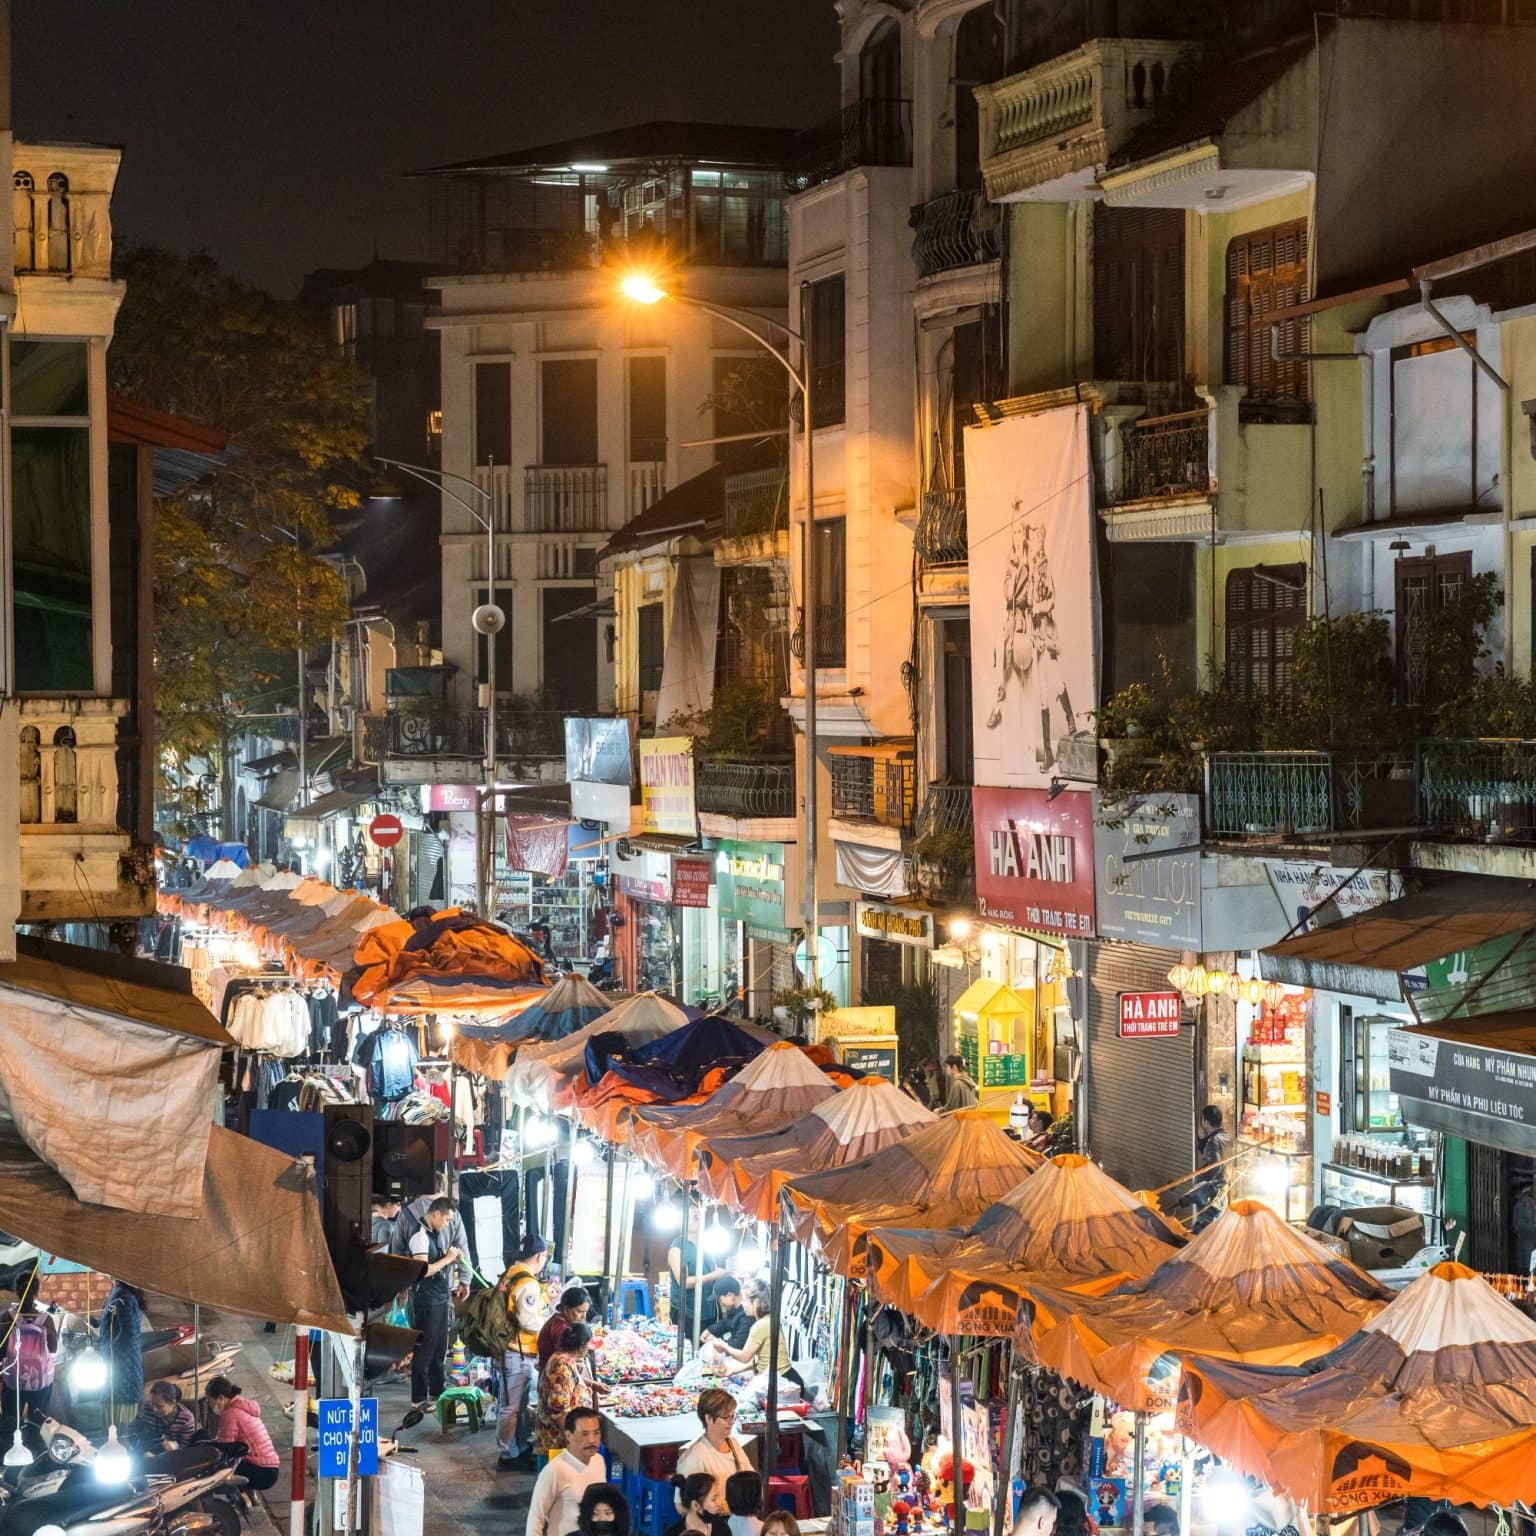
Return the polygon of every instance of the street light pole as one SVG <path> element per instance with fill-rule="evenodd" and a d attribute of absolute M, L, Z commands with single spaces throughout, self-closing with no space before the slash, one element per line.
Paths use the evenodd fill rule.
<path fill-rule="evenodd" d="M 375 461 L 428 484 L 469 513 L 485 531 L 487 539 L 486 603 L 475 606 L 471 620 L 474 630 L 485 638 L 487 649 L 486 680 L 486 738 L 484 760 L 485 786 L 481 814 L 477 816 L 477 908 L 482 919 L 492 918 L 496 789 L 498 758 L 496 747 L 496 638 L 505 624 L 505 614 L 495 603 L 496 575 L 496 552 L 494 494 L 470 478 L 452 472 L 377 455 Z M 447 480 L 461 484 L 479 498 L 483 512 L 448 487 Z"/>

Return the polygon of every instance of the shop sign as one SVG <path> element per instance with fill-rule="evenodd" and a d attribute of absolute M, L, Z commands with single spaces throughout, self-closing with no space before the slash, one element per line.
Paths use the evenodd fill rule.
<path fill-rule="evenodd" d="M 1366 912 L 1402 895 L 1400 876 L 1389 870 L 1362 870 L 1349 877 L 1347 872 L 1328 864 L 1265 860 L 1266 873 L 1290 925 L 1313 926 Z"/>
<path fill-rule="evenodd" d="M 973 789 L 974 837 L 979 915 L 1018 928 L 1076 937 L 1094 937 L 1093 796 L 1083 791 L 1064 791 L 1054 798 L 1044 789 L 1003 789 L 979 786 Z"/>
<path fill-rule="evenodd" d="M 692 859 L 674 858 L 672 869 L 672 901 L 677 907 L 708 908 L 712 878 L 712 865 L 708 859 Z"/>
<path fill-rule="evenodd" d="M 861 936 L 932 949 L 934 937 L 933 914 L 926 910 L 876 902 L 860 901 L 856 903 L 856 927 Z"/>
<path fill-rule="evenodd" d="M 640 832 L 689 837 L 696 835 L 698 829 L 695 794 L 695 778 L 691 739 L 686 736 L 642 740 L 639 744 L 641 797 Z"/>
<path fill-rule="evenodd" d="M 1123 992 L 1118 994 L 1119 1008 L 1118 1034 L 1121 1039 L 1171 1038 L 1179 1036 L 1183 1010 L 1181 993 L 1171 991 Z"/>
<path fill-rule="evenodd" d="M 1536 949 L 1528 941 L 1529 934 L 1522 931 L 1496 937 L 1468 949 L 1455 951 L 1401 974 L 1401 985 L 1419 1021 L 1432 1022 L 1465 1012 L 1467 999 L 1478 998 L 1476 1012 L 1517 1010 L 1536 1006 Z"/>
<path fill-rule="evenodd" d="M 612 865 L 619 892 L 632 900 L 666 903 L 671 900 L 671 857 L 665 853 L 642 849 L 627 853 L 616 850 Z"/>
<path fill-rule="evenodd" d="M 1318 1089 L 1315 1093 L 1315 1112 L 1317 1116 L 1327 1118 L 1332 1116 L 1331 1092 Z"/>
<path fill-rule="evenodd" d="M 898 1041 L 896 1035 L 876 1036 L 842 1037 L 837 1040 L 837 1052 L 842 1065 L 867 1075 L 881 1076 L 894 1085 L 899 1084 L 898 1069 Z"/>
<path fill-rule="evenodd" d="M 565 723 L 566 776 L 568 782 L 629 787 L 632 781 L 630 725 L 627 717 L 590 719 L 566 718 Z"/>
<path fill-rule="evenodd" d="M 778 844 L 722 840 L 718 845 L 715 863 L 719 915 L 723 921 L 742 921 L 750 937 L 764 941 L 783 943 L 790 937 L 785 920 L 784 847 Z"/>
<path fill-rule="evenodd" d="M 1094 795 L 1095 898 L 1098 936 L 1137 942 L 1172 950 L 1202 950 L 1199 799 L 1189 794 L 1116 795 L 1100 791 Z"/>
<path fill-rule="evenodd" d="M 464 784 L 448 784 L 426 786 L 427 803 L 426 810 L 433 812 L 474 812 L 477 808 L 477 791 L 475 786 Z"/>
<path fill-rule="evenodd" d="M 1536 1123 L 1536 1056 L 1393 1029 L 1389 1036 L 1389 1087 L 1401 1099 L 1412 1099 L 1467 1117 L 1522 1127 L 1527 1133 Z"/>

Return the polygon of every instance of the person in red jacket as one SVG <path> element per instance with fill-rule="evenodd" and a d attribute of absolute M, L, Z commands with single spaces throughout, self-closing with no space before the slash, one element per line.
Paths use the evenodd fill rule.
<path fill-rule="evenodd" d="M 220 1443 L 243 1442 L 248 1450 L 237 1467 L 237 1475 L 244 1478 L 251 1489 L 261 1491 L 272 1487 L 278 1479 L 281 1463 L 270 1436 L 263 1422 L 258 1405 L 242 1394 L 239 1387 L 222 1374 L 211 1381 L 206 1390 L 206 1401 L 216 1418 L 215 1440 Z"/>

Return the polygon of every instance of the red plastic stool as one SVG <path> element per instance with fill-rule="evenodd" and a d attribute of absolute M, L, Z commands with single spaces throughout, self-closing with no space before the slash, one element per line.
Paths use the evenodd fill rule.
<path fill-rule="evenodd" d="M 810 1520 L 814 1515 L 809 1479 L 805 1474 L 776 1474 L 768 1479 L 769 1508 L 778 1509 L 785 1508 L 790 1509 L 798 1520 Z"/>

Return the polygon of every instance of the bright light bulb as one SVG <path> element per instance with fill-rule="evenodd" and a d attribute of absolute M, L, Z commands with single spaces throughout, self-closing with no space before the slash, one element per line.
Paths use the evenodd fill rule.
<path fill-rule="evenodd" d="M 621 283 L 621 292 L 632 302 L 649 305 L 654 304 L 666 297 L 665 293 L 651 277 L 641 272 L 632 272 L 625 276 Z"/>
<path fill-rule="evenodd" d="M 74 1358 L 69 1370 L 69 1382 L 72 1389 L 82 1393 L 93 1393 L 101 1390 L 107 1382 L 107 1363 L 93 1345 L 88 1346 Z"/>
<path fill-rule="evenodd" d="M 963 942 L 969 937 L 973 926 L 968 918 L 958 917 L 948 921 L 948 932 L 951 939 L 956 942 Z"/>
<path fill-rule="evenodd" d="M 444 1020 L 440 1022 L 439 1029 L 440 1035 L 444 1042 L 451 1041 L 455 1033 L 455 1027 L 451 1020 Z"/>
<path fill-rule="evenodd" d="M 731 1233 L 729 1229 L 718 1224 L 712 1224 L 703 1232 L 702 1243 L 703 1251 L 712 1257 L 722 1255 L 729 1249 L 731 1241 Z"/>
<path fill-rule="evenodd" d="M 668 1200 L 658 1204 L 653 1211 L 653 1225 L 657 1231 L 665 1233 L 679 1230 L 683 1220 L 682 1208 L 677 1202 Z"/>
<path fill-rule="evenodd" d="M 22 1429 L 18 1426 L 14 1432 L 13 1443 L 7 1450 L 3 1458 L 3 1466 L 10 1468 L 17 1468 L 31 1466 L 35 1460 L 33 1454 L 23 1441 Z"/>
<path fill-rule="evenodd" d="M 1202 1497 L 1207 1518 L 1219 1527 L 1227 1528 L 1245 1525 L 1251 1501 L 1250 1493 L 1245 1482 L 1231 1472 L 1222 1471 L 1214 1474 L 1205 1485 Z"/>
<path fill-rule="evenodd" d="M 64 1528 L 54 1524 L 46 1524 L 36 1528 L 33 1536 L 67 1536 Z"/>
<path fill-rule="evenodd" d="M 530 1150 L 546 1148 L 554 1142 L 557 1133 L 552 1122 L 541 1116 L 536 1116 L 528 1121 L 525 1131 L 525 1143 Z"/>
<path fill-rule="evenodd" d="M 761 1269 L 765 1261 L 765 1256 L 762 1250 L 754 1244 L 747 1242 L 738 1247 L 735 1262 L 737 1274 L 747 1275 L 754 1274 Z"/>
<path fill-rule="evenodd" d="M 95 1477 L 100 1483 L 117 1484 L 127 1482 L 132 1472 L 132 1460 L 127 1450 L 118 1439 L 116 1426 L 109 1426 L 108 1439 L 98 1452 L 94 1462 Z"/>
<path fill-rule="evenodd" d="M 656 1194 L 656 1183 L 654 1177 L 647 1171 L 641 1169 L 631 1174 L 630 1183 L 634 1198 L 639 1201 L 649 1200 Z"/>
<path fill-rule="evenodd" d="M 1258 1165 L 1253 1174 L 1254 1187 L 1263 1195 L 1274 1196 L 1284 1194 L 1289 1186 L 1289 1174 L 1284 1161 L 1280 1159 L 1269 1159 Z"/>
<path fill-rule="evenodd" d="M 591 1142 L 583 1138 L 577 1140 L 573 1152 L 574 1162 L 579 1166 L 587 1166 L 596 1161 L 597 1153 Z"/>

